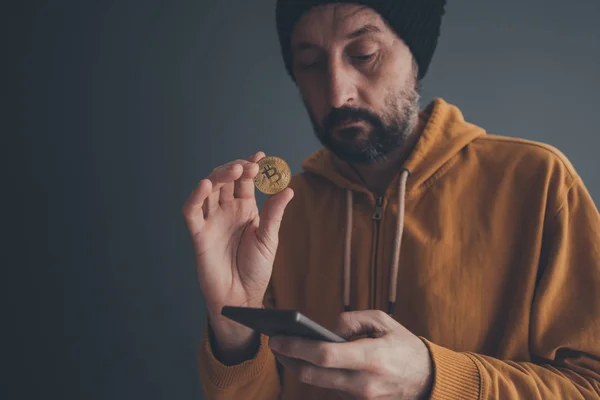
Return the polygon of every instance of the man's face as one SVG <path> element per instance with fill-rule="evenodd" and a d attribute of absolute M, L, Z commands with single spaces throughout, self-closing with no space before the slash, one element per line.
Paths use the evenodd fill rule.
<path fill-rule="evenodd" d="M 333 4 L 315 7 L 302 16 L 292 34 L 293 73 L 317 136 L 321 143 L 344 161 L 364 164 L 383 161 L 389 153 L 398 148 L 412 131 L 418 117 L 419 101 L 416 64 L 408 47 L 385 22 L 379 14 L 370 8 L 351 4 Z"/>

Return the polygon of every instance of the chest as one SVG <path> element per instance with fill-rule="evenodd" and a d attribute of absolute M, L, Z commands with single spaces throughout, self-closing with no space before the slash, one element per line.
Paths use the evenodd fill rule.
<path fill-rule="evenodd" d="M 396 281 L 396 302 L 393 317 L 417 335 L 424 336 L 441 345 L 457 350 L 469 350 L 500 354 L 526 353 L 527 328 L 541 244 L 540 211 L 516 208 L 512 205 L 495 203 L 493 193 L 475 196 L 448 195 L 449 191 L 433 190 L 428 195 L 415 198 L 407 198 Z M 350 253 L 350 305 L 353 310 L 378 309 L 387 311 L 393 277 L 392 270 L 398 212 L 397 202 L 391 198 L 379 209 L 369 202 L 355 201 L 353 211 Z M 344 256 L 346 252 L 347 210 L 333 202 L 322 204 L 321 217 L 308 228 L 309 245 L 305 252 L 304 297 L 298 305 L 320 323 L 329 324 L 343 311 Z"/>

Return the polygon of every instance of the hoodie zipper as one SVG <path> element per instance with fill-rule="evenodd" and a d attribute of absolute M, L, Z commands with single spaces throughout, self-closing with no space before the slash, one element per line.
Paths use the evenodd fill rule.
<path fill-rule="evenodd" d="M 377 253 L 379 237 L 379 227 L 382 216 L 383 210 L 383 197 L 376 197 L 376 203 L 374 213 L 372 217 L 374 230 L 373 235 L 372 260 L 371 277 L 372 284 L 371 287 L 370 309 L 376 309 L 377 307 L 376 301 L 377 283 L 377 277 L 378 273 L 377 268 Z"/>

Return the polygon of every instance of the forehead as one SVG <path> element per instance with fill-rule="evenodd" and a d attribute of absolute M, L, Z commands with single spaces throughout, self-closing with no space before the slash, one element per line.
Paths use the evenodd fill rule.
<path fill-rule="evenodd" d="M 317 45 L 323 45 L 328 42 L 335 41 L 342 41 L 347 39 L 348 35 L 365 26 L 370 25 L 379 29 L 384 35 L 391 33 L 383 19 L 376 11 L 369 7 L 355 4 L 341 4 L 330 4 L 313 7 L 302 16 L 294 28 L 292 35 L 292 45 L 305 42 Z"/>

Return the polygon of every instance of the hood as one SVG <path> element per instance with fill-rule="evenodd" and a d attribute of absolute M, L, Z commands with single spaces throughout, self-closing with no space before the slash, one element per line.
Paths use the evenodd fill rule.
<path fill-rule="evenodd" d="M 465 121 L 462 113 L 457 107 L 440 98 L 435 98 L 421 113 L 420 117 L 427 121 L 419 139 L 411 153 L 401 169 L 407 169 L 411 175 L 405 187 L 408 193 L 419 188 L 441 168 L 447 162 L 467 145 L 477 138 L 487 133 L 481 128 Z M 305 171 L 321 176 L 329 180 L 339 187 L 356 191 L 370 193 L 361 182 L 360 178 L 348 164 L 338 159 L 327 149 L 321 148 L 304 160 L 301 165 Z"/>
<path fill-rule="evenodd" d="M 390 266 L 390 282 L 388 312 L 392 316 L 397 295 L 397 282 L 399 261 L 404 224 L 405 200 L 409 192 L 416 192 L 448 162 L 466 146 L 478 137 L 485 135 L 485 130 L 466 122 L 458 107 L 449 104 L 440 98 L 435 98 L 420 114 L 420 118 L 426 121 L 424 128 L 415 146 L 404 164 L 400 167 L 396 176 L 389 186 L 386 192 L 397 191 L 398 210 L 393 247 L 393 260 Z M 343 292 L 345 309 L 349 310 L 350 299 L 351 261 L 351 241 L 353 221 L 353 192 L 362 192 L 368 194 L 372 202 L 376 201 L 373 195 L 362 183 L 360 178 L 351 166 L 335 157 L 329 150 L 322 148 L 303 161 L 302 166 L 305 171 L 318 175 L 332 182 L 339 187 L 345 190 L 346 198 L 345 208 L 346 212 L 343 276 L 344 287 Z M 377 205 L 381 204 L 379 199 Z"/>

